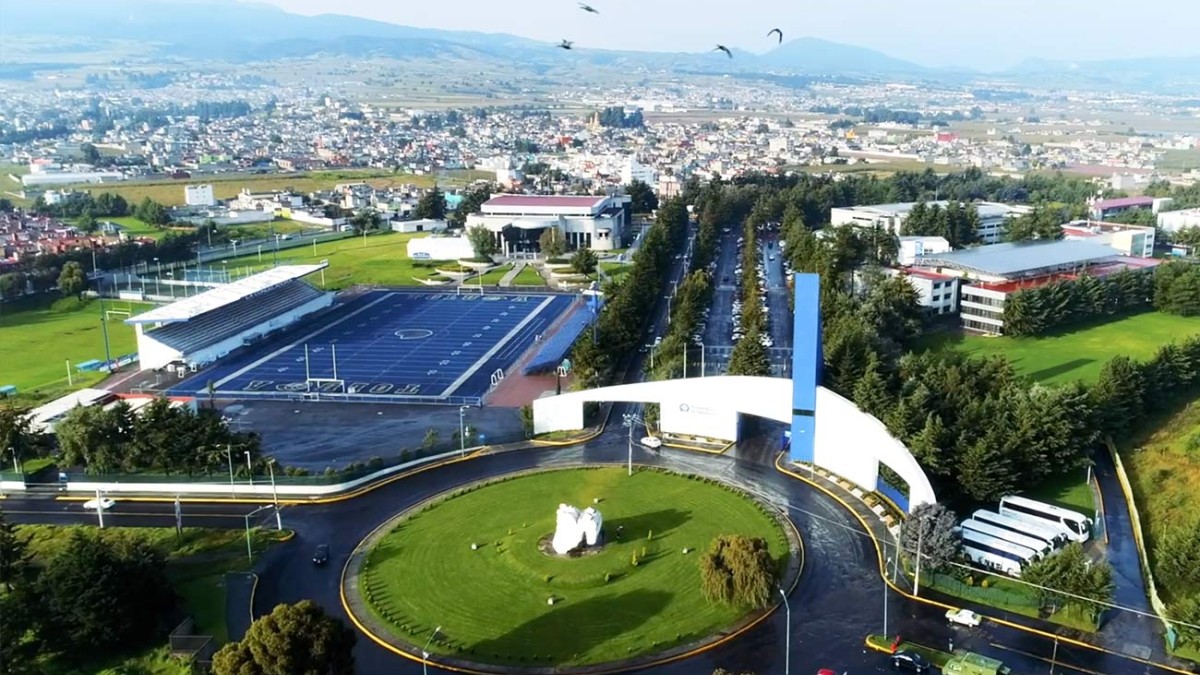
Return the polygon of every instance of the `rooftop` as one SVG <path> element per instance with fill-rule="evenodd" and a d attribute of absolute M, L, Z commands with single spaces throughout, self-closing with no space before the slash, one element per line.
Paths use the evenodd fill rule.
<path fill-rule="evenodd" d="M 300 265 L 288 265 L 275 267 L 164 306 L 153 309 L 125 320 L 126 324 L 153 323 L 166 323 L 187 321 L 201 315 L 291 280 L 297 279 L 327 267 L 329 263 L 323 262 L 318 264 Z"/>
<path fill-rule="evenodd" d="M 1127 197 L 1096 201 L 1093 208 L 1104 209 L 1137 206 L 1150 206 L 1154 204 L 1154 199 L 1150 197 Z"/>
<path fill-rule="evenodd" d="M 553 196 L 531 195 L 500 195 L 485 202 L 483 206 L 494 207 L 559 207 L 582 208 L 596 208 L 607 196 Z"/>
<path fill-rule="evenodd" d="M 1015 277 L 1052 269 L 1083 265 L 1091 262 L 1112 259 L 1118 255 L 1117 251 L 1106 245 L 1084 240 L 1058 240 L 1003 243 L 964 249 L 945 253 L 921 256 L 916 257 L 916 264 L 928 267 L 948 267 L 998 276 Z"/>

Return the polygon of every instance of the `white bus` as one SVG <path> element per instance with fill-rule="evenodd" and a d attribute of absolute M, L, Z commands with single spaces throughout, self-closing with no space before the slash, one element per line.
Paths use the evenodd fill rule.
<path fill-rule="evenodd" d="M 1020 578 L 1022 568 L 1021 564 L 1007 557 L 995 554 L 964 544 L 961 550 L 968 560 L 975 565 L 989 571 L 1001 573 Z"/>
<path fill-rule="evenodd" d="M 958 528 L 958 530 L 961 536 L 964 552 L 968 549 L 988 554 L 993 557 L 981 560 L 971 559 L 978 564 L 1015 576 L 1019 576 L 1021 567 L 1037 560 L 1039 556 L 1036 551 L 1002 539 L 970 530 Z M 1012 565 L 997 562 L 993 558 L 1007 559 Z"/>
<path fill-rule="evenodd" d="M 1036 538 L 1045 541 L 1055 548 L 1059 547 L 1068 540 L 1068 531 L 1061 525 L 1040 520 L 1016 518 L 983 509 L 979 509 L 971 515 L 973 519 L 1008 530 Z"/>
<path fill-rule="evenodd" d="M 962 522 L 961 527 L 964 532 L 969 531 L 976 532 L 998 538 L 1033 550 L 1040 560 L 1055 549 L 1050 543 L 1038 538 L 986 523 L 972 518 Z"/>
<path fill-rule="evenodd" d="M 1070 541 L 1083 542 L 1089 538 L 1092 519 L 1076 512 L 1052 505 L 1036 501 L 1028 498 L 1010 495 L 1002 498 L 999 507 L 999 512 L 1004 515 L 1027 519 L 1036 519 L 1060 524 L 1067 529 Z"/>

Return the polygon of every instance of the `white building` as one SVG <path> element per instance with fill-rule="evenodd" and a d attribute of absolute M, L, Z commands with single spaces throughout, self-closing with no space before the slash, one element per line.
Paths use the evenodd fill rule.
<path fill-rule="evenodd" d="M 899 235 L 904 221 L 915 206 L 916 202 L 899 203 L 835 208 L 831 209 L 831 225 L 851 225 L 864 228 L 870 228 L 879 225 Z M 1010 218 L 1027 213 L 1031 210 L 1029 207 L 990 202 L 975 202 L 974 205 L 979 215 L 980 223 L 976 233 L 980 243 L 987 244 L 999 243 L 1002 239 L 1006 221 Z M 930 207 L 937 205 L 944 209 L 950 202 L 943 200 L 926 203 Z"/>
<path fill-rule="evenodd" d="M 558 229 L 571 249 L 586 248 L 603 251 L 619 248 L 623 234 L 630 221 L 630 197 L 621 195 L 611 196 L 574 196 L 498 195 L 481 205 L 481 213 L 468 215 L 466 227 L 484 226 L 495 234 L 500 250 L 506 255 L 515 252 L 531 252 L 539 250 L 538 240 L 544 229 L 552 227 Z"/>
<path fill-rule="evenodd" d="M 654 168 L 642 165 L 633 157 L 629 157 L 623 164 L 621 171 L 621 178 L 622 184 L 627 185 L 636 180 L 651 186 L 655 185 L 657 181 L 657 173 Z"/>
<path fill-rule="evenodd" d="M 950 244 L 944 237 L 936 236 L 905 236 L 899 238 L 898 262 L 902 266 L 912 266 L 918 256 L 948 252 L 952 250 Z"/>
<path fill-rule="evenodd" d="M 931 314 L 938 315 L 952 313 L 958 310 L 960 278 L 951 275 L 938 273 L 922 268 L 908 268 L 903 271 L 908 282 L 918 293 L 918 304 Z M 899 273 L 899 270 L 891 270 L 890 273 Z"/>
<path fill-rule="evenodd" d="M 1181 210 L 1160 212 L 1157 216 L 1157 225 L 1165 232 L 1174 232 L 1187 227 L 1200 227 L 1200 208 L 1190 208 Z"/>
<path fill-rule="evenodd" d="M 185 204 L 188 206 L 195 206 L 210 207 L 216 205 L 216 200 L 214 194 L 213 188 L 211 184 L 204 184 L 200 185 L 189 185 L 185 186 Z"/>
<path fill-rule="evenodd" d="M 407 254 L 410 259 L 419 260 L 453 260 L 468 259 L 474 257 L 474 251 L 468 236 L 432 234 L 428 236 L 410 239 L 407 244 Z"/>
<path fill-rule="evenodd" d="M 1155 245 L 1155 227 L 1130 225 L 1100 221 L 1074 221 L 1063 225 L 1064 239 L 1071 240 L 1083 240 L 1106 244 L 1123 255 L 1135 257 L 1148 258 L 1153 256 Z"/>
<path fill-rule="evenodd" d="M 389 221 L 390 229 L 394 232 L 406 233 L 427 232 L 438 232 L 447 230 L 447 224 L 445 220 L 427 219 L 420 219 L 416 220 L 393 220 Z"/>
<path fill-rule="evenodd" d="M 21 184 L 26 187 L 45 185 L 64 185 L 78 183 L 99 183 L 125 181 L 125 175 L 119 172 L 103 171 L 94 171 L 90 172 L 54 172 L 32 173 L 21 176 Z"/>

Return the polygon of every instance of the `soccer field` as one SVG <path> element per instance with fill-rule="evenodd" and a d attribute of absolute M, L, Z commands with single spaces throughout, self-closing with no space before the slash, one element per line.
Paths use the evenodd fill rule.
<path fill-rule="evenodd" d="M 1138 360 L 1145 360 L 1153 356 L 1162 345 L 1200 333 L 1200 317 L 1183 317 L 1156 312 L 1146 312 L 1060 334 L 1043 337 L 989 337 L 956 333 L 941 333 L 930 336 L 926 346 L 933 348 L 954 348 L 978 356 L 1002 355 L 1008 358 L 1018 372 L 1044 384 L 1061 383 L 1078 380 L 1090 383 L 1096 380 L 1105 362 L 1119 354 Z"/>
<path fill-rule="evenodd" d="M 276 339 L 173 387 L 174 394 L 195 395 L 203 393 L 211 380 L 218 393 L 233 397 L 273 397 L 309 391 L 308 378 L 341 380 L 341 384 L 317 383 L 310 390 L 362 395 L 420 397 L 439 399 L 453 396 L 482 397 L 490 387 L 492 373 L 509 367 L 570 307 L 576 296 L 540 294 L 488 295 L 404 291 L 368 293 L 314 322 L 302 322 Z"/>
<path fill-rule="evenodd" d="M 15 385 L 21 397 L 44 398 L 93 384 L 104 378 L 97 372 L 83 373 L 73 370 L 73 385 L 68 383 L 66 361 L 76 364 L 95 359 L 103 360 L 105 356 L 100 307 L 96 300 L 81 302 L 67 298 L 47 307 L 21 310 L 0 315 L 0 345 L 4 349 L 0 358 L 0 385 Z M 136 351 L 136 336 L 133 328 L 123 323 L 124 315 L 112 317 L 107 323 L 110 351 L 113 358 Z M 106 309 L 121 309 L 136 312 L 149 307 L 145 304 L 106 301 Z"/>

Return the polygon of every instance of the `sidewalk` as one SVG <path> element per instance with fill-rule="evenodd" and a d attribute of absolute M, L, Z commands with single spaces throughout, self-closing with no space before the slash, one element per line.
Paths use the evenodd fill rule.
<path fill-rule="evenodd" d="M 515 262 L 512 267 L 501 279 L 498 284 L 501 287 L 508 287 L 512 285 L 512 281 L 524 270 L 528 263 L 522 262 Z"/>

